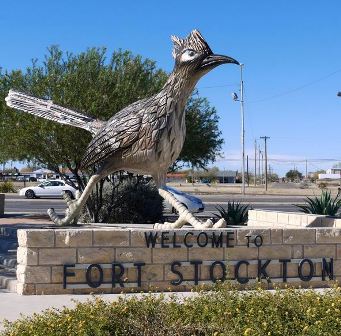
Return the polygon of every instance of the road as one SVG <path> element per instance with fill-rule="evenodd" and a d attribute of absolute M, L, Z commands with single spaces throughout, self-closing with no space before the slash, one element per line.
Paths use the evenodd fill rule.
<path fill-rule="evenodd" d="M 293 204 L 299 204 L 305 201 L 303 196 L 288 196 L 266 195 L 227 195 L 195 195 L 202 199 L 205 205 L 205 211 L 201 214 L 204 216 L 212 216 L 212 212 L 216 212 L 215 206 L 219 205 L 226 206 L 227 202 L 232 200 L 237 201 L 251 205 L 254 209 L 264 209 L 280 211 L 298 211 Z M 5 204 L 5 213 L 28 214 L 45 214 L 48 208 L 53 207 L 58 214 L 63 214 L 65 210 L 65 202 L 61 199 L 27 199 L 16 194 L 7 194 Z"/>

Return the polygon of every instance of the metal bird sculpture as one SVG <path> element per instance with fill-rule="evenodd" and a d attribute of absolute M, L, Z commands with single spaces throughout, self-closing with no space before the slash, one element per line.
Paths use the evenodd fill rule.
<path fill-rule="evenodd" d="M 174 44 L 173 54 L 175 65 L 173 70 L 161 91 L 152 97 L 140 100 L 124 108 L 106 122 L 100 121 L 63 107 L 56 105 L 51 101 L 40 99 L 18 92 L 11 90 L 6 98 L 7 106 L 64 124 L 82 128 L 92 133 L 93 138 L 88 146 L 82 161 L 82 170 L 96 165 L 97 171 L 89 180 L 82 194 L 79 193 L 74 201 L 65 196 L 68 206 L 64 218 L 59 218 L 53 209 L 49 209 L 48 213 L 53 222 L 59 225 L 70 225 L 76 223 L 85 204 L 92 190 L 99 181 L 109 175 L 120 170 L 124 170 L 134 173 L 152 176 L 161 196 L 173 206 L 179 212 L 179 218 L 173 223 L 155 224 L 156 228 L 178 228 L 189 222 L 194 228 L 221 227 L 226 225 L 223 219 L 214 224 L 209 220 L 203 223 L 198 220 L 167 190 L 165 181 L 167 170 L 178 157 L 184 143 L 186 131 L 185 126 L 185 105 L 198 80 L 204 75 L 217 66 L 228 63 L 240 64 L 234 59 L 227 56 L 214 54 L 198 30 L 193 30 L 187 38 L 183 39 L 173 36 L 171 38 Z"/>

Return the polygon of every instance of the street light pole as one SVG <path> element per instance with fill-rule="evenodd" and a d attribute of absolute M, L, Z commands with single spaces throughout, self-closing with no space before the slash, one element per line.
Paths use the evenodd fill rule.
<path fill-rule="evenodd" d="M 242 194 L 245 195 L 245 138 L 244 117 L 244 93 L 243 72 L 243 68 L 244 64 L 240 64 L 240 101 L 241 121 L 241 134 L 242 164 Z"/>

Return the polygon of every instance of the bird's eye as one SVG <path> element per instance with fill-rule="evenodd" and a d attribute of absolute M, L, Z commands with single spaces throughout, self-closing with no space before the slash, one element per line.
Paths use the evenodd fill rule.
<path fill-rule="evenodd" d="M 185 62 L 190 61 L 195 57 L 196 53 L 194 50 L 188 49 L 184 51 L 181 57 L 181 61 Z"/>

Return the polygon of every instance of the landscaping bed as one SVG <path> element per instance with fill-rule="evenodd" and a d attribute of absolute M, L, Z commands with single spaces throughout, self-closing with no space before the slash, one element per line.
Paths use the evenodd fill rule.
<path fill-rule="evenodd" d="M 115 302 L 109 302 L 94 297 L 86 303 L 78 303 L 74 309 L 66 308 L 59 310 L 48 310 L 40 314 L 36 314 L 31 317 L 22 318 L 13 323 L 5 323 L 5 329 L 0 335 L 5 336 L 73 336 L 146 335 L 189 335 L 260 335 L 320 335 L 339 335 L 341 327 L 341 298 L 340 289 L 336 288 L 321 292 L 310 290 L 301 290 L 289 289 L 270 291 L 259 289 L 244 292 L 240 292 L 230 287 L 226 284 L 217 284 L 209 291 L 200 290 L 198 294 L 180 300 L 176 297 L 166 298 L 152 294 L 142 297 L 126 297 Z"/>

